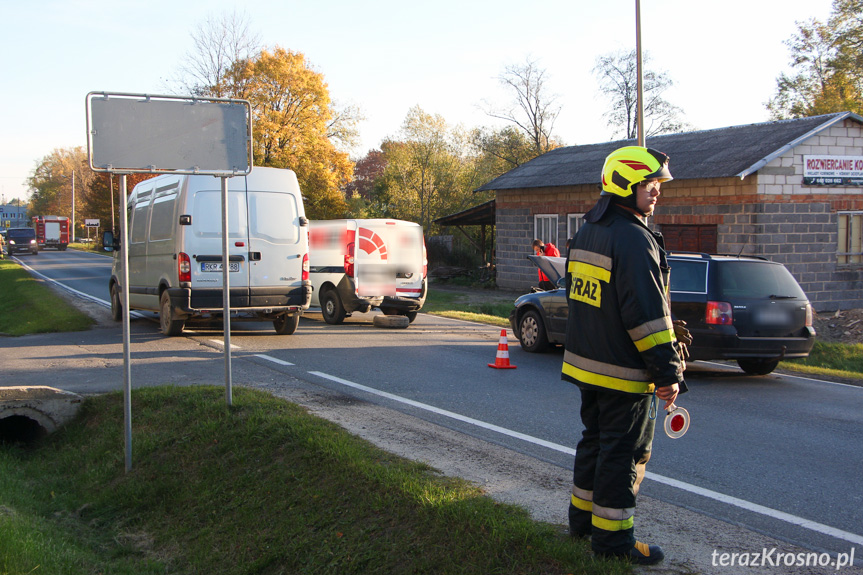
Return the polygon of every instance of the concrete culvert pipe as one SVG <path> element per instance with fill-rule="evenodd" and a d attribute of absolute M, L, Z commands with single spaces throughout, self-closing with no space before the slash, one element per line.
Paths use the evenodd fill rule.
<path fill-rule="evenodd" d="M 20 415 L 14 415 L 0 419 L 0 443 L 29 443 L 34 442 L 44 437 L 48 434 L 48 430 L 37 421 L 26 416 Z"/>
<path fill-rule="evenodd" d="M 31 442 L 53 432 L 72 418 L 77 412 L 83 398 L 77 394 L 45 386 L 21 386 L 17 387 L 0 388 L 0 442 Z"/>

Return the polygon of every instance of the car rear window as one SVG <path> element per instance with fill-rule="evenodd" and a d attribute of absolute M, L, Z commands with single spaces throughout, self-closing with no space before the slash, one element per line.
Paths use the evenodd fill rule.
<path fill-rule="evenodd" d="M 670 279 L 670 291 L 674 292 L 697 293 L 703 294 L 707 292 L 707 261 L 695 261 L 671 260 L 669 264 L 671 268 Z"/>
<path fill-rule="evenodd" d="M 765 262 L 741 261 L 722 261 L 717 266 L 717 270 L 720 289 L 722 293 L 721 297 L 774 298 L 791 298 L 806 299 L 804 292 L 788 270 L 780 264 Z"/>

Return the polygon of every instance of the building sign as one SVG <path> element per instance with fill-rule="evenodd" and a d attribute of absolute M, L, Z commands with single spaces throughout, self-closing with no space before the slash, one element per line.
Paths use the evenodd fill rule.
<path fill-rule="evenodd" d="M 803 155 L 804 165 L 803 184 L 818 186 L 863 186 L 863 156 Z"/>

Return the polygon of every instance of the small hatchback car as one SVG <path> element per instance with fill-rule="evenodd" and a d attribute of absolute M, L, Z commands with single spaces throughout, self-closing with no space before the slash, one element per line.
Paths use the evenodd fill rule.
<path fill-rule="evenodd" d="M 6 235 L 6 250 L 9 255 L 13 255 L 19 252 L 28 252 L 34 255 L 38 255 L 38 246 L 34 228 L 8 228 Z"/>
<path fill-rule="evenodd" d="M 694 342 L 689 346 L 690 360 L 734 359 L 747 374 L 764 375 L 773 371 L 782 359 L 807 357 L 813 346 L 815 337 L 812 309 L 807 297 L 789 271 L 781 264 L 758 257 L 675 252 L 667 256 L 671 270 L 670 297 L 673 318 L 686 321 Z M 563 282 L 563 258 L 546 258 L 539 256 L 528 256 L 552 281 L 559 279 L 559 289 L 525 294 L 517 299 L 510 318 L 513 331 L 526 351 L 542 351 L 551 343 L 563 344 L 568 310 Z"/>

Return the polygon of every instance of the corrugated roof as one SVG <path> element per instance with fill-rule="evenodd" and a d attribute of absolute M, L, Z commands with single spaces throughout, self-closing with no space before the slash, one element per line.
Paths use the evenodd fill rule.
<path fill-rule="evenodd" d="M 669 155 L 671 171 L 675 179 L 743 177 L 756 171 L 773 159 L 817 133 L 847 118 L 863 123 L 863 117 L 849 112 L 843 112 L 803 118 L 745 125 L 651 137 L 647 141 L 647 145 Z M 621 140 L 607 143 L 556 148 L 498 177 L 477 189 L 477 191 L 598 184 L 600 172 L 606 156 L 615 149 L 627 145 L 635 145 L 635 140 Z"/>

